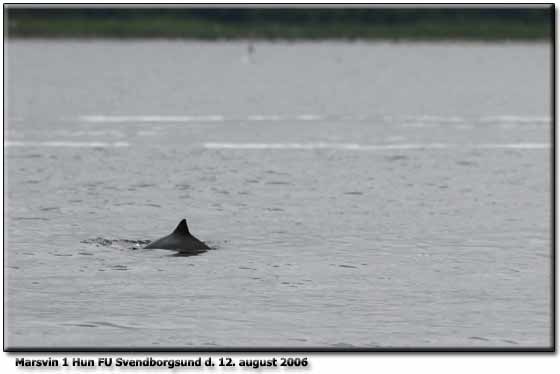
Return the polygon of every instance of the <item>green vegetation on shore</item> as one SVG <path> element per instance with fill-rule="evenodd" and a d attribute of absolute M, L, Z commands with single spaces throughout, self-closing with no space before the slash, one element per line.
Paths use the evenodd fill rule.
<path fill-rule="evenodd" d="M 469 8 L 425 9 L 337 8 L 328 9 L 296 8 L 258 8 L 164 8 L 160 9 L 88 8 L 65 9 L 61 8 L 31 8 L 9 7 L 4 9 L 5 33 L 8 37 L 77 38 L 83 37 L 120 38 L 175 38 L 212 40 L 217 39 L 285 39 L 289 40 L 306 39 L 389 39 L 424 40 L 428 39 L 517 40 L 534 40 L 550 38 L 552 34 L 553 8 Z"/>

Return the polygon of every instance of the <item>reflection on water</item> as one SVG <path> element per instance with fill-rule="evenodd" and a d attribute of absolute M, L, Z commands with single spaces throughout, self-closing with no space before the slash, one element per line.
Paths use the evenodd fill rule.
<path fill-rule="evenodd" d="M 173 256 L 178 257 L 185 257 L 196 256 L 207 252 L 209 250 L 193 250 L 189 251 L 180 251 L 174 254 L 173 255 Z"/>

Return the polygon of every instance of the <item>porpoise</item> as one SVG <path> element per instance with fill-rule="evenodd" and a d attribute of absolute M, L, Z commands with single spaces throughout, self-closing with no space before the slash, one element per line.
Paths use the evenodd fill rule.
<path fill-rule="evenodd" d="M 162 249 L 175 250 L 181 252 L 192 252 L 205 251 L 210 249 L 206 244 L 190 234 L 186 219 L 182 219 L 174 231 L 169 235 L 154 241 L 145 247 L 147 249 Z"/>

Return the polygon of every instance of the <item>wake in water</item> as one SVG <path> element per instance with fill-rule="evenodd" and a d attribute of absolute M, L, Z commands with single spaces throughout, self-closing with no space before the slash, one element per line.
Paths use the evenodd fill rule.
<path fill-rule="evenodd" d="M 431 143 L 379 144 L 335 143 L 320 142 L 298 143 L 240 143 L 218 142 L 208 142 L 201 145 L 207 149 L 231 149 L 254 150 L 310 150 L 323 149 L 357 151 L 376 151 L 399 150 L 422 150 L 445 149 L 544 149 L 548 149 L 551 145 L 547 143 L 514 143 L 466 144 L 440 143 Z M 4 147 L 49 147 L 62 148 L 66 147 L 77 148 L 94 148 L 129 147 L 131 143 L 125 142 L 85 142 L 63 141 L 31 142 L 15 141 L 4 141 Z"/>
<path fill-rule="evenodd" d="M 120 249 L 125 248 L 129 249 L 134 250 L 140 249 L 151 242 L 150 240 L 139 240 L 117 239 L 108 239 L 100 237 L 96 237 L 98 238 L 87 239 L 80 241 L 80 243 L 87 244 L 91 244 L 96 246 L 109 247 L 114 246 L 120 248 Z"/>
<path fill-rule="evenodd" d="M 546 116 L 535 116 L 513 115 L 508 114 L 477 117 L 446 116 L 440 115 L 386 115 L 382 116 L 378 115 L 371 115 L 357 114 L 353 115 L 335 114 L 299 113 L 301 114 L 251 114 L 244 116 L 230 116 L 222 114 L 192 115 L 168 115 L 164 114 L 148 115 L 107 115 L 103 114 L 89 115 L 83 115 L 78 117 L 78 121 L 93 123 L 174 123 L 201 122 L 252 121 L 320 121 L 326 120 L 363 121 L 377 121 L 381 119 L 388 122 L 414 121 L 443 123 L 474 122 L 489 124 L 493 123 L 497 124 L 506 122 L 547 124 L 551 122 L 551 118 Z"/>
<path fill-rule="evenodd" d="M 209 142 L 203 144 L 206 149 L 242 149 L 251 150 L 274 149 L 301 150 L 332 149 L 358 151 L 373 151 L 396 150 L 411 150 L 434 149 L 448 149 L 452 148 L 463 149 L 548 149 L 551 144 L 543 143 L 516 143 L 494 144 L 470 144 L 466 145 L 447 143 L 406 144 L 384 144 L 380 145 L 368 144 L 344 143 L 326 143 L 322 142 L 312 143 L 231 143 Z"/>
<path fill-rule="evenodd" d="M 4 144 L 5 147 L 66 147 L 89 148 L 97 148 L 120 147 L 128 147 L 130 144 L 127 142 L 102 142 L 94 141 L 96 142 L 78 141 L 13 141 L 5 141 Z"/>
<path fill-rule="evenodd" d="M 93 245 L 97 247 L 104 247 L 113 248 L 117 250 L 135 250 L 146 249 L 144 248 L 153 241 L 147 240 L 140 240 L 118 239 L 109 239 L 101 237 L 95 237 L 97 238 L 86 239 L 79 242 L 85 244 Z M 196 256 L 205 253 L 209 250 L 213 250 L 219 248 L 212 244 L 208 249 L 191 251 L 187 252 L 182 252 L 172 253 L 171 256 L 176 257 L 185 257 Z"/>

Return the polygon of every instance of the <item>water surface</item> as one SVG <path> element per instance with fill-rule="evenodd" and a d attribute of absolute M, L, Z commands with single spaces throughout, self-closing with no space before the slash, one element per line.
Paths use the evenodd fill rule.
<path fill-rule="evenodd" d="M 58 41 L 7 41 L 7 102 L 5 120 L 5 298 L 7 347 L 517 347 L 545 347 L 551 343 L 550 50 L 546 44 L 438 43 L 257 43 L 251 56 L 245 43 Z M 192 233 L 215 248 L 199 256 L 177 257 L 171 251 L 141 249 L 145 243 L 168 234 L 186 216 Z"/>

